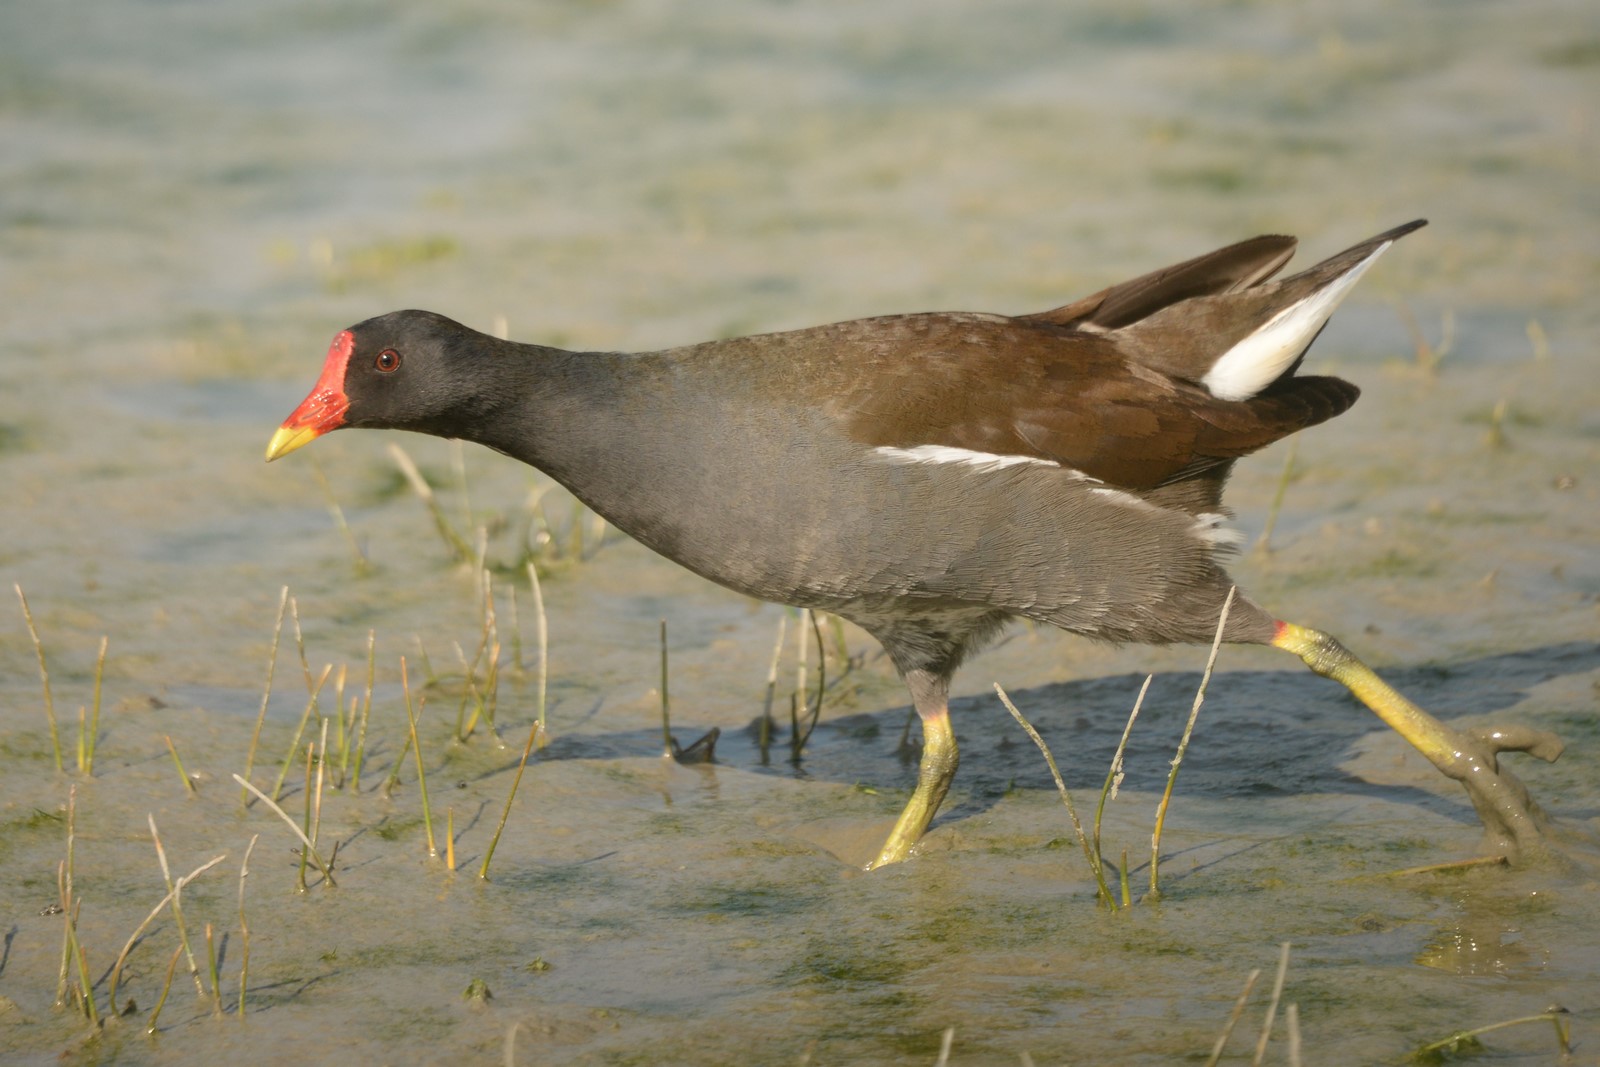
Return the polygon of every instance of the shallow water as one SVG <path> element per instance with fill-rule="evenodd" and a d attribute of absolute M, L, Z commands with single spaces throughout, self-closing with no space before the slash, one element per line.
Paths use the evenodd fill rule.
<path fill-rule="evenodd" d="M 1567 1006 L 1583 1064 L 1596 1061 L 1600 694 L 1600 461 L 1595 170 L 1600 23 L 1590 5 L 1101 5 L 772 6 L 647 3 L 517 5 L 57 4 L 26 0 L 0 10 L 1 578 L 26 589 L 45 646 L 69 774 L 55 771 L 33 649 L 16 605 L 0 630 L 0 1038 L 8 1062 L 214 1063 L 221 1055 L 387 1063 L 500 1058 L 513 1030 L 516 1063 L 933 1063 L 951 1026 L 954 1064 L 1202 1062 L 1251 970 L 1265 971 L 1223 1062 L 1249 1061 L 1283 941 L 1293 944 L 1282 1002 L 1294 1005 L 1306 1063 L 1390 1062 L 1453 1031 Z M 766 766 L 753 736 L 780 611 L 717 590 L 615 535 L 547 575 L 552 746 L 530 765 L 487 884 L 476 881 L 536 699 L 509 646 L 508 573 L 499 573 L 502 744 L 449 740 L 462 685 L 453 645 L 473 655 L 483 618 L 472 572 L 454 562 L 376 434 L 337 435 L 271 468 L 258 461 L 267 436 L 312 382 L 333 331 L 382 310 L 420 305 L 528 340 L 582 347 L 648 348 L 881 312 L 943 307 L 1029 312 L 1257 231 L 1299 232 L 1309 260 L 1418 214 L 1434 220 L 1367 276 L 1318 345 L 1312 363 L 1364 387 L 1352 412 L 1302 436 L 1270 552 L 1240 559 L 1239 582 L 1285 617 L 1337 632 L 1405 692 L 1446 718 L 1556 729 L 1569 748 L 1554 766 L 1511 757 L 1560 825 L 1572 867 L 1396 873 L 1474 855 L 1478 832 L 1466 801 L 1333 685 L 1268 650 L 1223 650 L 1165 829 L 1162 902 L 1104 914 L 1042 761 L 989 691 L 1000 680 L 1052 745 L 1082 811 L 1091 805 L 1143 675 L 1156 674 L 1103 835 L 1144 886 L 1152 814 L 1205 657 L 1204 649 L 1112 649 L 1021 626 L 958 678 L 962 773 L 919 857 L 860 876 L 915 772 L 895 754 L 907 698 L 868 639 L 854 631 L 800 768 L 781 737 Z M 295 592 L 311 671 L 344 662 L 358 679 L 375 629 L 380 674 L 362 789 L 326 792 L 321 840 L 339 842 L 335 888 L 297 894 L 295 841 L 271 814 L 238 803 L 281 586 Z M 245 901 L 251 958 L 245 1018 L 216 1020 L 181 970 L 154 1037 L 144 1036 L 178 933 L 165 915 L 130 956 L 121 988 L 139 1007 L 99 1036 L 54 1001 L 64 920 L 50 913 L 74 786 L 79 935 L 104 1013 L 109 965 L 164 891 L 145 817 L 155 818 L 175 873 L 227 855 L 183 894 L 190 931 L 215 924 L 227 1007 L 239 997 L 238 868 L 256 834 Z M 495 455 L 397 435 L 433 480 L 456 527 L 490 526 L 489 561 L 512 562 L 536 475 Z M 434 811 L 453 810 L 460 871 L 428 856 L 411 758 L 391 799 L 381 790 L 407 738 L 397 658 L 422 676 L 417 640 L 438 674 L 419 727 Z M 305 702 L 293 640 L 285 636 L 254 779 L 270 786 Z M 685 767 L 660 759 L 658 619 L 668 619 L 675 735 L 723 729 L 716 766 Z M 1289 450 L 1283 443 L 1239 466 L 1229 499 L 1252 538 L 1261 530 Z M 69 773 L 100 636 L 110 639 L 94 776 Z M 1484 1036 L 1498 1063 L 1552 1063 L 1556 1041 L 1547 1023 Z M 1433 374 L 1419 368 L 1408 321 L 1445 356 Z M 518 590 L 521 666 L 534 662 L 526 587 Z M 366 567 L 331 519 L 318 469 L 341 506 Z M 557 490 L 545 510 L 564 541 L 571 507 Z M 198 784 L 187 796 L 166 750 L 169 736 Z M 776 697 L 784 715 L 795 680 L 791 640 Z M 284 805 L 298 818 L 306 794 L 296 769 Z M 1281 1009 L 1268 1062 L 1288 1057 Z"/>

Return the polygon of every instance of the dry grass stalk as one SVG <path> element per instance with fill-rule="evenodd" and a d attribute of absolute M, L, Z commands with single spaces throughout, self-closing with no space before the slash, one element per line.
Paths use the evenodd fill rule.
<path fill-rule="evenodd" d="M 480 880 L 487 881 L 491 862 L 506 824 L 526 766 L 541 731 L 540 725 L 536 722 L 530 731 L 518 764 L 499 822 L 488 846 L 478 874 Z"/>
<path fill-rule="evenodd" d="M 800 679 L 803 683 L 806 665 L 804 636 L 805 624 L 809 622 L 818 653 L 818 687 L 815 703 L 810 702 L 807 688 L 802 684 L 798 690 L 793 704 L 810 704 L 803 731 L 800 726 L 799 717 L 792 711 L 794 727 L 791 737 L 791 762 L 797 765 L 801 762 L 804 748 L 819 721 L 827 679 L 825 648 L 817 614 L 809 609 L 802 609 L 800 623 L 797 629 L 797 642 L 800 648 Z"/>
<path fill-rule="evenodd" d="M 406 661 L 402 655 L 400 662 L 403 692 L 409 727 L 411 745 L 419 777 L 419 785 L 427 842 L 428 856 L 437 857 L 438 853 L 432 821 L 424 767 L 417 732 L 417 720 L 420 708 L 414 711 L 409 684 Z"/>
<path fill-rule="evenodd" d="M 360 718 L 356 738 L 354 767 L 350 778 L 352 792 L 359 793 L 360 774 L 364 764 L 366 738 L 371 708 L 375 677 L 375 630 L 369 629 L 367 645 L 368 652 L 366 681 L 362 701 Z"/>
<path fill-rule="evenodd" d="M 370 567 L 370 563 L 358 539 L 351 528 L 317 457 L 313 454 L 309 457 L 313 474 L 324 496 L 330 515 L 346 542 L 354 559 L 357 573 L 365 573 Z"/>
<path fill-rule="evenodd" d="M 241 955 L 238 1004 L 237 1013 L 242 1017 L 245 1011 L 250 949 L 250 932 L 245 913 L 245 891 L 249 870 L 248 865 L 259 835 L 253 835 L 248 845 L 241 865 L 239 883 L 239 905 L 238 910 L 241 935 Z"/>
<path fill-rule="evenodd" d="M 1261 533 L 1252 549 L 1254 553 L 1265 554 L 1270 552 L 1270 539 L 1275 527 L 1292 476 L 1298 448 L 1298 437 L 1291 437 L 1283 467 L 1278 480 Z"/>
<path fill-rule="evenodd" d="M 455 530 L 447 518 L 432 489 L 407 452 L 399 444 L 391 442 L 388 446 L 389 453 L 408 483 L 428 510 L 441 537 L 459 561 L 468 562 L 473 558 L 472 548 Z"/>
<path fill-rule="evenodd" d="M 218 968 L 218 958 L 214 935 L 213 923 L 207 922 L 205 926 L 205 940 L 208 959 L 213 1005 L 213 1014 L 222 1015 L 220 984 Z"/>
<path fill-rule="evenodd" d="M 660 698 L 663 741 L 663 756 L 671 758 L 675 745 L 670 728 L 669 665 L 667 631 L 667 622 L 664 618 L 659 621 L 660 649 Z"/>
<path fill-rule="evenodd" d="M 314 838 L 311 834 L 313 797 L 312 768 L 317 744 L 313 742 L 307 744 L 305 751 L 304 779 L 303 794 L 304 808 L 302 824 L 303 831 L 314 845 Z M 306 874 L 310 848 L 301 850 L 299 862 L 297 866 L 297 887 L 299 892 L 303 893 L 307 891 Z"/>
<path fill-rule="evenodd" d="M 348 750 L 348 740 L 345 719 L 345 685 L 348 674 L 348 665 L 342 663 L 335 678 L 334 713 L 333 719 L 338 732 L 335 740 L 341 755 L 338 765 L 342 766 Z M 334 784 L 336 788 L 342 785 L 342 778 Z M 324 732 L 324 743 L 327 738 Z M 327 718 L 323 718 L 326 726 Z"/>
<path fill-rule="evenodd" d="M 1236 1025 L 1243 1013 L 1250 995 L 1262 972 L 1258 968 L 1251 971 L 1242 990 L 1236 1000 L 1230 1015 L 1216 1041 L 1204 1067 L 1216 1067 Z"/>
<path fill-rule="evenodd" d="M 169 735 L 164 735 L 164 740 L 174 763 L 177 772 L 189 795 L 193 796 L 197 794 L 197 788 L 192 777 L 186 771 L 176 748 Z"/>
<path fill-rule="evenodd" d="M 1440 325 L 1440 339 L 1437 344 L 1430 343 L 1424 335 L 1415 316 L 1406 304 L 1396 304 L 1397 311 L 1413 342 L 1416 367 L 1430 378 L 1436 375 L 1439 365 L 1452 349 L 1456 330 L 1454 310 L 1446 308 L 1441 314 Z"/>
<path fill-rule="evenodd" d="M 317 751 L 317 764 L 314 799 L 312 806 L 312 813 L 310 838 L 314 846 L 320 841 L 320 820 L 325 774 L 327 763 L 327 732 L 328 724 L 326 718 L 323 722 L 320 741 Z"/>
<path fill-rule="evenodd" d="M 1503 1021 L 1468 1030 L 1458 1031 L 1441 1040 L 1419 1047 L 1410 1056 L 1410 1063 L 1441 1063 L 1454 1058 L 1457 1053 L 1471 1054 L 1483 1048 L 1477 1039 L 1480 1035 L 1515 1026 L 1548 1021 L 1553 1024 L 1560 1058 L 1558 1062 L 1564 1065 L 1569 1063 L 1572 1051 L 1570 1037 L 1569 1010 L 1559 1005 L 1550 1005 L 1541 1013 Z"/>
<path fill-rule="evenodd" d="M 294 820 L 271 798 L 236 774 L 233 778 L 260 800 L 286 824 L 296 835 L 310 854 L 312 861 L 317 867 L 330 887 L 337 885 L 330 868 L 321 858 Z"/>
<path fill-rule="evenodd" d="M 86 776 L 92 776 L 95 751 L 98 738 L 99 724 L 102 702 L 103 676 L 109 641 L 108 636 L 103 636 L 99 647 L 94 674 L 92 712 L 86 738 L 80 726 L 79 759 L 79 771 Z"/>
<path fill-rule="evenodd" d="M 1043 755 L 1067 811 L 1077 837 L 1096 881 L 1099 899 L 1108 908 L 1115 910 L 1116 904 L 1105 881 L 1103 868 L 1098 855 L 1092 847 L 1076 812 L 1073 802 L 1048 745 L 1032 725 L 1015 706 L 998 682 L 993 687 L 1003 704 L 1040 750 Z"/>
<path fill-rule="evenodd" d="M 75 935 L 80 901 L 74 903 L 71 924 L 73 929 L 74 957 L 81 993 L 80 1006 L 93 1027 L 98 1030 L 101 1025 L 97 1006 L 94 998 L 93 989 L 85 948 Z"/>
<path fill-rule="evenodd" d="M 44 650 L 26 598 L 19 583 L 14 583 L 13 588 L 20 602 L 26 625 L 34 647 L 41 677 L 45 707 L 54 756 L 55 765 L 57 772 L 63 771 L 64 767 L 49 675 Z"/>
<path fill-rule="evenodd" d="M 182 948 L 181 946 L 174 950 L 167 969 L 166 977 L 161 993 L 153 1010 L 151 1018 L 146 1029 L 147 1034 L 155 1034 L 157 1030 L 159 1017 L 169 994 Z"/>
<path fill-rule="evenodd" d="M 174 882 L 153 816 L 147 813 L 147 819 L 165 883 L 171 897 L 171 908 L 180 939 L 180 946 L 186 958 L 191 976 L 195 984 L 197 995 L 204 997 L 204 991 L 199 972 L 188 938 L 181 905 L 181 892 L 184 885 L 180 882 Z"/>
<path fill-rule="evenodd" d="M 332 671 L 332 664 L 327 664 L 314 684 L 308 682 L 309 696 L 291 743 L 281 765 L 271 796 L 276 801 L 282 794 L 282 789 L 290 766 L 299 749 L 305 728 L 312 714 L 317 711 L 320 692 Z"/>
<path fill-rule="evenodd" d="M 1093 825 L 1092 842 L 1096 857 L 1102 856 L 1101 843 L 1101 828 L 1104 809 L 1108 799 L 1114 799 L 1124 778 L 1123 759 L 1131 731 L 1153 679 L 1153 675 L 1147 675 L 1137 696 L 1116 749 L 1100 794 Z M 1121 877 L 1126 882 L 1126 863 L 1124 859 Z"/>
<path fill-rule="evenodd" d="M 58 888 L 62 911 L 66 918 L 66 927 L 63 933 L 62 949 L 55 1000 L 55 1007 L 64 1006 L 67 1002 L 72 950 L 75 933 L 72 927 L 72 885 L 75 857 L 75 817 L 76 785 L 69 787 L 66 821 L 67 838 L 65 859 L 58 865 Z"/>
<path fill-rule="evenodd" d="M 1148 897 L 1153 901 L 1160 899 L 1159 880 L 1159 867 L 1160 847 L 1165 818 L 1181 764 L 1190 740 L 1219 651 L 1229 614 L 1238 587 L 1231 587 L 1223 606 L 1207 662 L 1179 745 L 1172 763 L 1164 793 L 1158 807 L 1152 836 L 1151 873 Z"/>
<path fill-rule="evenodd" d="M 547 738 L 545 722 L 545 699 L 548 668 L 548 637 L 547 622 L 539 579 L 534 564 L 527 565 L 537 616 L 538 664 L 538 713 L 522 752 L 501 816 L 486 852 L 478 873 L 479 880 L 487 881 L 490 864 L 509 817 L 513 802 L 532 751 L 537 746 L 542 748 Z M 663 642 L 663 657 L 666 648 Z"/>
<path fill-rule="evenodd" d="M 536 730 L 537 734 L 536 747 L 542 751 L 548 743 L 547 711 L 548 659 L 548 620 L 536 567 L 531 563 L 527 565 L 535 613 L 537 660 Z"/>
<path fill-rule="evenodd" d="M 313 681 L 311 671 L 306 653 L 303 635 L 298 614 L 297 599 L 291 596 L 288 605 L 298 659 L 301 667 L 305 686 L 309 694 L 313 689 Z"/>
<path fill-rule="evenodd" d="M 1264 1061 L 1277 1011 L 1282 995 L 1289 961 L 1291 945 L 1288 941 L 1281 943 L 1280 961 L 1267 1011 L 1252 1062 L 1252 1067 L 1259 1067 Z"/>
<path fill-rule="evenodd" d="M 776 636 L 767 674 L 762 715 L 758 729 L 758 745 L 762 766 L 769 765 L 769 749 L 773 724 L 772 709 L 776 691 L 778 668 L 785 635 L 787 612 L 779 612 Z"/>
<path fill-rule="evenodd" d="M 134 931 L 125 944 L 110 973 L 108 1002 L 113 1015 L 120 1015 L 124 1011 L 118 1007 L 116 995 L 123 966 L 144 932 L 174 898 L 174 890 L 192 882 L 200 875 L 226 858 L 226 853 L 215 857 L 186 875 L 179 878 L 174 885 Z"/>
<path fill-rule="evenodd" d="M 248 779 L 253 771 L 253 765 L 271 694 L 284 617 L 286 612 L 289 595 L 288 585 L 281 588 L 280 598 L 269 655 L 266 681 L 247 755 L 243 777 Z M 240 804 L 245 805 L 248 799 L 248 793 L 241 789 Z"/>

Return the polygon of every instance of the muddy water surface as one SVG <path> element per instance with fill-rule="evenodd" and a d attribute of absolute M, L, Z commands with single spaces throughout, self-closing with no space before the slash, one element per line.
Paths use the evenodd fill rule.
<path fill-rule="evenodd" d="M 1600 1062 L 1600 909 L 1597 905 L 1600 451 L 1595 170 L 1600 23 L 1590 5 L 1100 5 L 772 6 L 648 3 L 518 5 L 56 4 L 26 0 L 0 12 L 0 485 L 0 577 L 26 590 L 47 654 L 66 771 L 57 771 L 32 644 L 15 603 L 0 631 L 0 1058 L 17 1063 L 434 1062 L 529 1063 L 933 1063 L 949 1027 L 955 1064 L 1203 1061 L 1251 971 L 1264 970 L 1224 1062 L 1249 1062 L 1283 941 L 1293 945 L 1284 989 L 1308 1064 L 1387 1063 L 1452 1032 L 1567 1006 L 1581 1063 Z M 1363 386 L 1360 405 L 1301 439 L 1269 551 L 1239 561 L 1239 581 L 1285 617 L 1337 632 L 1412 697 L 1448 718 L 1556 729 L 1569 743 L 1560 763 L 1516 765 L 1561 824 L 1571 867 L 1397 873 L 1477 854 L 1469 805 L 1337 688 L 1268 650 L 1224 650 L 1167 821 L 1162 902 L 1104 914 L 1042 760 L 989 691 L 1000 680 L 1047 738 L 1087 811 L 1144 674 L 1156 674 L 1102 838 L 1144 889 L 1152 814 L 1205 657 L 1202 649 L 1111 649 L 1020 626 L 958 678 L 962 774 L 920 857 L 867 877 L 856 872 L 903 802 L 915 769 L 896 755 L 907 698 L 867 638 L 846 630 L 819 725 L 795 768 L 782 729 L 765 765 L 754 732 L 781 610 L 722 592 L 614 535 L 548 566 L 551 747 L 530 765 L 486 884 L 476 879 L 537 701 L 529 589 L 516 573 L 540 476 L 489 453 L 401 436 L 460 532 L 484 527 L 502 638 L 496 740 L 451 738 L 484 612 L 473 570 L 456 562 L 376 434 L 339 434 L 271 468 L 259 461 L 268 434 L 311 384 L 333 331 L 392 307 L 423 306 L 523 339 L 580 347 L 648 348 L 872 313 L 943 307 L 1026 312 L 1258 231 L 1299 232 L 1313 257 L 1420 214 L 1434 220 L 1371 273 L 1318 345 L 1313 363 Z M 378 680 L 360 788 L 324 786 L 320 833 L 340 884 L 298 893 L 296 841 L 274 815 L 239 802 L 281 587 L 295 593 L 310 671 L 347 663 L 355 695 L 375 630 Z M 136 1008 L 95 1035 L 82 1016 L 55 1007 L 64 918 L 53 912 L 73 790 L 78 935 L 102 1016 L 112 962 L 165 891 L 146 819 L 155 819 L 175 875 L 223 855 L 181 898 L 198 959 L 213 924 L 225 1010 L 240 1003 L 239 869 L 251 839 L 244 1018 L 217 1019 L 181 963 L 154 1037 L 145 1035 L 179 932 L 165 912 L 128 956 L 117 999 Z M 271 787 L 306 702 L 301 665 L 286 636 L 252 779 Z M 459 871 L 427 855 L 422 799 L 406 744 L 399 656 L 428 684 L 419 729 L 437 835 L 451 811 Z M 668 619 L 675 734 L 723 729 L 716 766 L 686 768 L 660 758 L 657 625 Z M 1230 498 L 1251 537 L 1263 528 L 1289 449 L 1282 444 L 1239 466 Z M 1556 1063 L 1554 1032 L 1544 1023 L 1484 1035 L 1498 1063 Z M 77 772 L 75 748 L 101 636 L 110 638 L 94 772 Z M 542 512 L 569 556 L 571 503 L 556 490 Z M 291 815 L 305 810 L 303 745 L 282 792 Z M 796 669 L 788 641 L 775 700 L 785 722 Z M 1281 1007 L 1267 1061 L 1289 1056 Z M 196 781 L 186 792 L 165 739 Z"/>

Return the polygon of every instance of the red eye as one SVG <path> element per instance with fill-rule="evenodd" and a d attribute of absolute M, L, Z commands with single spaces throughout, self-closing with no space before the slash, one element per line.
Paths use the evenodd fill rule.
<path fill-rule="evenodd" d="M 376 356 L 375 363 L 376 369 L 384 373 L 391 373 L 399 368 L 401 361 L 401 355 L 394 349 L 384 349 Z"/>

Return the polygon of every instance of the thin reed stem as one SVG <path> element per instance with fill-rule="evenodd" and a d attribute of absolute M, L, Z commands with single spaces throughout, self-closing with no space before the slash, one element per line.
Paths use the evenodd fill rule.
<path fill-rule="evenodd" d="M 337 886 L 330 868 L 312 846 L 310 841 L 287 813 L 273 800 L 253 785 L 247 782 L 238 775 L 233 775 L 234 779 L 256 796 L 291 829 L 310 853 L 312 862 L 316 865 L 330 887 Z"/>
<path fill-rule="evenodd" d="M 169 995 L 179 957 L 182 951 L 182 946 L 174 950 L 170 960 L 162 990 L 154 1009 L 145 1032 L 152 1035 L 157 1032 L 159 1017 Z"/>
<path fill-rule="evenodd" d="M 473 559 L 473 548 L 456 532 L 438 501 L 433 490 L 407 452 L 396 443 L 391 442 L 388 446 L 389 454 L 401 471 L 403 476 L 430 513 L 441 537 L 456 557 L 464 563 Z"/>
<path fill-rule="evenodd" d="M 73 932 L 74 957 L 81 995 L 80 1008 L 96 1030 L 101 1025 L 95 1000 L 85 948 L 76 936 L 76 927 L 81 901 L 74 901 L 71 914 L 71 925 Z"/>
<path fill-rule="evenodd" d="M 999 683 L 994 683 L 994 689 L 1007 710 L 1039 748 L 1044 757 L 1096 881 L 1099 899 L 1108 909 L 1115 910 L 1116 904 L 1105 881 L 1103 867 L 1097 854 L 1091 847 L 1070 795 L 1048 745 L 1032 725 L 1015 706 Z"/>
<path fill-rule="evenodd" d="M 336 741 L 341 756 L 336 765 L 342 768 L 348 753 L 348 740 L 345 720 L 344 699 L 345 687 L 348 671 L 348 665 L 342 663 L 335 679 L 335 715 L 333 716 L 337 730 Z M 340 778 L 335 784 L 336 788 L 342 785 L 342 773 Z M 324 745 L 327 738 L 324 733 Z"/>
<path fill-rule="evenodd" d="M 19 583 L 14 583 L 13 587 L 20 602 L 26 625 L 34 647 L 41 677 L 45 707 L 54 756 L 55 767 L 58 773 L 64 771 L 64 766 L 52 692 L 45 654 L 28 602 Z"/>
<path fill-rule="evenodd" d="M 72 884 L 75 858 L 75 818 L 76 786 L 72 784 L 69 788 L 66 822 L 66 858 L 58 864 L 58 888 L 61 898 L 60 903 L 68 924 L 64 930 L 55 1006 L 64 1006 L 67 1000 L 72 946 L 75 935 L 71 921 Z"/>
<path fill-rule="evenodd" d="M 1254 553 L 1262 554 L 1270 552 L 1270 539 L 1276 524 L 1286 492 L 1291 480 L 1298 447 L 1298 437 L 1291 437 L 1287 453 L 1261 533 L 1252 549 Z"/>
<path fill-rule="evenodd" d="M 1124 778 L 1123 757 L 1134 724 L 1153 679 L 1153 675 L 1147 675 L 1137 696 L 1114 754 L 1100 793 L 1093 824 L 1092 843 L 1096 855 L 1101 857 L 1101 829 L 1104 810 L 1108 799 L 1114 799 Z M 1126 864 L 1124 863 L 1122 878 L 1126 882 Z"/>
<path fill-rule="evenodd" d="M 659 622 L 660 645 L 660 695 L 663 742 L 663 756 L 672 757 L 674 744 L 670 729 L 669 667 L 667 629 L 667 621 L 663 618 Z"/>
<path fill-rule="evenodd" d="M 366 739 L 375 679 L 375 630 L 369 629 L 367 648 L 368 653 L 366 681 L 362 701 L 359 728 L 357 734 L 355 764 L 351 776 L 351 792 L 359 794 L 360 788 L 360 777 L 364 764 Z"/>
<path fill-rule="evenodd" d="M 317 457 L 313 453 L 310 457 L 313 474 L 324 496 L 330 515 L 351 551 L 357 573 L 364 573 L 370 568 L 370 561 L 366 556 L 339 503 L 329 480 L 326 476 Z"/>
<path fill-rule="evenodd" d="M 241 934 L 241 957 L 237 1014 L 242 1017 L 245 1011 L 250 949 L 250 932 L 245 913 L 245 889 L 249 871 L 248 863 L 260 835 L 253 835 L 247 847 L 241 866 L 239 884 L 239 919 Z"/>
<path fill-rule="evenodd" d="M 270 650 L 266 680 L 247 755 L 243 777 L 249 779 L 253 771 L 253 765 L 271 694 L 283 623 L 289 596 L 289 586 L 282 586 Z M 241 789 L 240 800 L 241 807 L 247 803 L 248 793 Z"/>
<path fill-rule="evenodd" d="M 1259 1067 L 1264 1062 L 1267 1048 L 1284 987 L 1290 955 L 1291 943 L 1286 941 L 1281 944 L 1279 965 L 1267 1011 L 1252 1061 L 1252 1067 Z"/>
<path fill-rule="evenodd" d="M 189 968 L 189 972 L 195 983 L 197 994 L 203 997 L 204 991 L 199 972 L 189 941 L 181 907 L 182 883 L 175 883 L 172 877 L 164 849 L 152 814 L 146 814 L 165 884 L 171 897 L 171 908 L 180 938 L 180 945 L 185 955 Z"/>
<path fill-rule="evenodd" d="M 777 682 L 778 668 L 785 635 L 787 612 L 779 612 L 777 632 L 768 669 L 763 703 L 762 716 L 758 730 L 758 743 L 761 765 L 766 766 L 770 761 L 769 750 L 772 728 L 774 724 L 772 712 Z"/>
<path fill-rule="evenodd" d="M 282 794 L 282 789 L 289 769 L 299 748 L 307 724 L 312 714 L 318 710 L 319 695 L 332 670 L 332 663 L 324 666 L 321 677 L 312 685 L 308 685 L 309 696 L 291 743 L 282 762 L 278 776 L 274 784 L 272 799 L 277 800 Z"/>
<path fill-rule="evenodd" d="M 1193 731 L 1216 660 L 1237 587 L 1231 587 L 1224 603 L 1206 665 L 1181 739 L 1170 769 L 1165 789 L 1158 807 L 1153 833 L 1148 899 L 1156 901 L 1160 900 L 1159 877 L 1160 844 L 1166 815 L 1179 770 Z"/>
<path fill-rule="evenodd" d="M 1236 1000 L 1230 1015 L 1216 1041 L 1204 1067 L 1216 1067 L 1238 1021 L 1241 1017 L 1254 986 L 1262 972 L 1258 968 L 1251 971 L 1242 990 Z"/>
<path fill-rule="evenodd" d="M 192 778 L 186 771 L 176 748 L 169 735 L 164 735 L 164 740 L 171 756 L 178 774 L 189 795 L 197 795 L 197 789 Z"/>
<path fill-rule="evenodd" d="M 1571 1054 L 1570 1031 L 1566 1018 L 1571 1012 L 1559 1005 L 1552 1005 L 1541 1013 L 1503 1021 L 1468 1030 L 1455 1032 L 1448 1037 L 1421 1047 L 1412 1054 L 1411 1061 L 1427 1063 L 1443 1061 L 1433 1058 L 1450 1052 L 1470 1039 L 1475 1039 L 1480 1035 L 1515 1026 L 1546 1021 L 1554 1023 L 1562 1064 L 1567 1063 Z"/>
<path fill-rule="evenodd" d="M 311 830 L 312 816 L 312 768 L 316 746 L 315 742 L 306 744 L 305 757 L 303 796 L 304 808 L 302 826 L 307 839 L 312 842 L 312 848 L 302 849 L 297 869 L 297 887 L 299 892 L 303 893 L 307 892 L 306 874 L 310 853 L 315 843 Z"/>
<path fill-rule="evenodd" d="M 790 763 L 797 766 L 801 761 L 799 709 L 802 703 L 809 703 L 808 666 L 808 655 L 809 649 L 805 632 L 807 620 L 810 616 L 809 609 L 801 608 L 799 615 L 795 636 L 796 673 L 793 698 L 791 704 Z"/>
<path fill-rule="evenodd" d="M 404 698 L 410 733 L 411 746 L 419 776 L 419 786 L 427 841 L 428 855 L 435 858 L 438 854 L 431 815 L 431 809 L 427 790 L 425 772 L 417 731 L 417 712 L 414 712 L 407 672 L 406 660 L 403 655 L 400 659 L 400 666 Z"/>
<path fill-rule="evenodd" d="M 313 683 L 311 671 L 307 657 L 303 635 L 298 614 L 297 599 L 291 596 L 288 604 L 297 655 L 302 671 L 303 679 L 309 695 L 313 689 Z"/>
<path fill-rule="evenodd" d="M 90 719 L 86 745 L 81 746 L 83 757 L 80 764 L 80 771 L 87 776 L 92 776 L 94 758 L 98 737 L 102 700 L 103 676 L 109 641 L 109 637 L 103 635 L 97 656 L 93 687 L 92 714 Z"/>
<path fill-rule="evenodd" d="M 531 563 L 527 565 L 535 615 L 537 658 L 536 728 L 537 732 L 536 747 L 542 751 L 548 743 L 547 711 L 548 659 L 548 619 L 536 567 Z"/>
<path fill-rule="evenodd" d="M 120 981 L 121 972 L 126 960 L 147 928 L 171 902 L 175 891 L 170 890 L 151 911 L 128 939 L 114 964 L 109 976 L 109 1007 L 113 1015 L 119 1015 L 123 1012 L 118 1008 L 116 994 Z M 188 885 L 200 875 L 226 858 L 226 853 L 219 855 L 177 880 L 174 888 Z"/>
<path fill-rule="evenodd" d="M 320 741 L 317 751 L 316 778 L 312 813 L 310 838 L 314 846 L 320 841 L 320 821 L 325 773 L 327 762 L 327 720 L 324 720 Z"/>
<path fill-rule="evenodd" d="M 820 718 L 827 678 L 825 650 L 819 621 L 815 612 L 805 608 L 802 620 L 809 619 L 818 654 L 818 686 L 816 700 L 808 712 L 805 729 L 802 733 L 797 730 L 794 740 L 794 761 L 798 763 L 809 740 Z"/>
<path fill-rule="evenodd" d="M 205 940 L 208 959 L 214 1014 L 221 1015 L 222 1011 L 217 949 L 214 936 L 214 926 L 208 921 L 205 925 Z"/>

